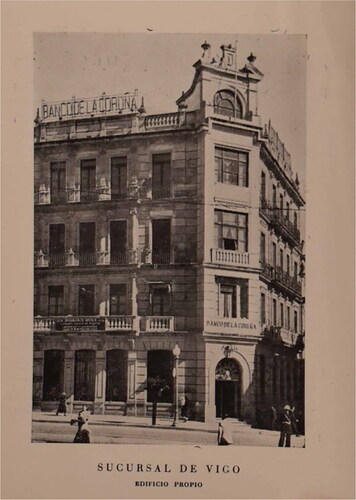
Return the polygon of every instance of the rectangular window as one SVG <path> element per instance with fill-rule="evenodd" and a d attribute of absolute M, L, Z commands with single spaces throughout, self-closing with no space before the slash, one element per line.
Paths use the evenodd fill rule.
<path fill-rule="evenodd" d="M 294 311 L 294 332 L 298 333 L 298 316 L 297 311 Z"/>
<path fill-rule="evenodd" d="M 284 305 L 282 302 L 280 305 L 280 325 L 283 329 L 284 327 Z"/>
<path fill-rule="evenodd" d="M 115 200 L 127 197 L 127 157 L 115 157 L 111 159 L 111 199 Z"/>
<path fill-rule="evenodd" d="M 286 324 L 288 331 L 290 328 L 290 308 L 291 307 L 287 306 L 287 315 L 286 319 L 287 325 Z"/>
<path fill-rule="evenodd" d="M 273 185 L 272 188 L 272 200 L 273 208 L 276 208 L 277 204 L 277 189 L 275 185 Z"/>
<path fill-rule="evenodd" d="M 65 265 L 66 256 L 65 253 L 65 224 L 49 224 L 49 261 L 50 265 Z"/>
<path fill-rule="evenodd" d="M 265 324 L 266 322 L 266 297 L 264 293 L 261 293 L 260 300 L 260 314 L 261 324 Z"/>
<path fill-rule="evenodd" d="M 280 249 L 280 267 L 283 271 L 284 265 L 284 260 L 283 251 L 284 250 Z"/>
<path fill-rule="evenodd" d="M 298 263 L 296 262 L 294 262 L 294 279 L 297 280 L 298 276 Z"/>
<path fill-rule="evenodd" d="M 155 284 L 151 286 L 150 294 L 151 308 L 151 316 L 169 316 L 171 311 L 171 299 L 170 284 L 163 284 L 159 285 Z"/>
<path fill-rule="evenodd" d="M 228 250 L 235 250 L 241 252 L 248 252 L 248 218 L 247 214 L 238 213 L 221 211 L 222 210 L 215 210 L 214 234 L 216 247 Z"/>
<path fill-rule="evenodd" d="M 111 284 L 110 287 L 110 315 L 127 315 L 127 305 L 126 284 Z"/>
<path fill-rule="evenodd" d="M 280 211 L 282 218 L 284 214 L 284 198 L 282 194 L 280 194 Z"/>
<path fill-rule="evenodd" d="M 266 176 L 264 172 L 261 172 L 261 186 L 260 197 L 262 204 L 266 201 Z"/>
<path fill-rule="evenodd" d="M 97 200 L 96 181 L 96 159 L 88 159 L 86 160 L 81 160 L 81 166 L 80 195 L 80 200 L 84 202 L 93 201 Z"/>
<path fill-rule="evenodd" d="M 95 315 L 95 285 L 79 285 L 79 302 L 78 313 L 81 317 L 81 315 Z"/>
<path fill-rule="evenodd" d="M 157 154 L 153 155 L 152 162 L 152 197 L 156 199 L 159 198 L 169 198 L 171 195 L 171 156 L 168 152 L 168 154 Z"/>
<path fill-rule="evenodd" d="M 248 187 L 248 153 L 216 147 L 215 150 L 215 174 L 217 182 L 235 185 L 244 187 Z"/>
<path fill-rule="evenodd" d="M 272 264 L 274 268 L 276 267 L 277 255 L 277 251 L 276 244 L 274 243 L 272 243 Z"/>
<path fill-rule="evenodd" d="M 57 286 L 48 286 L 48 316 L 60 316 L 64 314 L 64 286 L 61 285 Z"/>
<path fill-rule="evenodd" d="M 248 280 L 244 279 L 224 278 L 217 278 L 218 292 L 218 314 L 220 317 L 241 318 L 248 318 Z"/>
<path fill-rule="evenodd" d="M 287 220 L 289 221 L 290 219 L 290 206 L 289 202 L 286 202 L 286 213 L 285 215 Z"/>
<path fill-rule="evenodd" d="M 266 261 L 266 238 L 264 233 L 261 233 L 260 238 L 260 259 L 261 263 L 267 262 Z"/>
<path fill-rule="evenodd" d="M 152 219 L 152 262 L 157 264 L 161 264 L 170 263 L 171 259 L 171 223 L 170 219 Z"/>
<path fill-rule="evenodd" d="M 50 167 L 50 174 L 51 178 L 50 181 L 51 185 L 50 187 L 51 199 L 51 203 L 62 203 L 66 201 L 66 161 L 61 161 L 59 162 L 51 162 Z"/>
<path fill-rule="evenodd" d="M 276 299 L 273 299 L 272 306 L 272 316 L 273 326 L 277 326 L 277 303 Z"/>
<path fill-rule="evenodd" d="M 286 257 L 286 271 L 289 275 L 290 273 L 290 257 L 288 254 Z"/>
<path fill-rule="evenodd" d="M 127 221 L 110 221 L 110 263 L 114 264 L 127 263 Z"/>
<path fill-rule="evenodd" d="M 90 222 L 86 223 L 79 223 L 79 260 L 81 265 L 91 265 L 96 264 L 96 245 L 95 222 Z"/>

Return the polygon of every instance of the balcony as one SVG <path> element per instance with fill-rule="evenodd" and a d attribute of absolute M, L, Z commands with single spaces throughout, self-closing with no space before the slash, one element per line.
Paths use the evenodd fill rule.
<path fill-rule="evenodd" d="M 291 238 L 293 242 L 300 243 L 300 231 L 297 226 L 284 215 L 282 210 L 279 207 L 273 206 L 264 199 L 260 199 L 260 215 L 264 216 L 268 220 L 270 224 L 275 226 L 278 229 L 283 232 L 286 237 Z"/>
<path fill-rule="evenodd" d="M 250 254 L 247 252 L 237 252 L 232 250 L 218 249 L 211 249 L 211 262 L 214 264 L 219 264 L 234 267 L 251 267 L 252 263 L 250 261 Z"/>
<path fill-rule="evenodd" d="M 136 318 L 133 316 L 64 316 L 44 317 L 36 316 L 34 319 L 34 332 L 66 332 L 99 331 L 129 331 L 137 329 Z"/>
<path fill-rule="evenodd" d="M 179 117 L 178 113 L 166 113 L 164 114 L 150 115 L 145 117 L 144 124 L 146 129 L 157 128 L 166 128 L 177 127 L 179 124 Z"/>
<path fill-rule="evenodd" d="M 145 328 L 146 332 L 166 332 L 173 331 L 174 325 L 173 327 L 174 319 L 172 316 L 147 316 L 146 319 L 146 323 Z"/>
<path fill-rule="evenodd" d="M 152 263 L 155 264 L 168 264 L 174 261 L 173 251 L 171 250 L 153 250 L 152 253 Z"/>
<path fill-rule="evenodd" d="M 152 199 L 158 199 L 171 198 L 172 196 L 172 189 L 170 185 L 165 185 L 167 186 L 153 186 L 152 191 Z"/>
<path fill-rule="evenodd" d="M 301 295 L 301 283 L 294 277 L 289 275 L 288 273 L 278 266 L 276 266 L 273 270 L 272 281 L 274 281 L 280 284 L 296 293 L 296 294 Z"/>
<path fill-rule="evenodd" d="M 295 332 L 281 327 L 273 326 L 266 326 L 262 333 L 264 337 L 277 342 L 281 342 L 286 345 L 291 346 L 295 346 L 298 338 L 299 334 Z"/>
<path fill-rule="evenodd" d="M 299 295 L 302 293 L 302 288 L 301 284 L 295 277 L 290 275 L 279 266 L 274 266 L 264 261 L 260 262 L 261 268 L 261 274 L 266 278 L 271 281 L 288 289 Z"/>
<path fill-rule="evenodd" d="M 68 259 L 67 254 L 63 252 L 63 253 L 54 254 L 50 254 L 48 258 L 48 263 L 49 267 L 62 267 L 67 265 L 67 261 Z"/>
<path fill-rule="evenodd" d="M 50 255 L 46 254 L 41 250 L 35 253 L 34 258 L 34 267 L 37 268 L 60 267 L 85 266 L 108 265 L 118 266 L 125 265 L 133 265 L 138 263 L 138 250 L 127 250 L 120 252 L 115 252 L 101 251 L 85 253 L 78 253 L 70 249 L 70 250 L 60 254 L 54 254 Z"/>

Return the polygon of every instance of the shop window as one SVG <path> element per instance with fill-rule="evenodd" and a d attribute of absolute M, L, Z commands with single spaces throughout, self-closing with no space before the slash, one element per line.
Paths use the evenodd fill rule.
<path fill-rule="evenodd" d="M 107 350 L 106 357 L 106 401 L 117 401 L 126 402 L 127 398 L 127 351 L 117 349 Z"/>
<path fill-rule="evenodd" d="M 95 315 L 95 285 L 89 285 L 85 284 L 79 286 L 79 309 L 78 313 L 80 316 Z"/>
<path fill-rule="evenodd" d="M 171 219 L 152 219 L 152 262 L 155 264 L 161 264 L 170 263 L 171 259 Z"/>
<path fill-rule="evenodd" d="M 51 162 L 50 167 L 50 185 L 51 203 L 62 203 L 66 201 L 66 161 L 61 161 L 59 162 Z"/>
<path fill-rule="evenodd" d="M 222 183 L 235 185 L 244 187 L 248 187 L 248 153 L 239 151 L 216 147 L 215 150 L 215 173 L 216 181 Z"/>
<path fill-rule="evenodd" d="M 110 315 L 127 315 L 127 303 L 126 284 L 111 284 L 110 287 Z"/>
<path fill-rule="evenodd" d="M 166 198 L 171 196 L 171 156 L 168 152 L 168 154 L 157 154 L 153 155 L 152 160 L 152 194 L 153 198 Z"/>
<path fill-rule="evenodd" d="M 228 91 L 223 90 L 216 93 L 214 97 L 214 113 L 230 117 L 238 118 L 242 118 L 242 106 L 240 100 L 235 93 Z"/>
<path fill-rule="evenodd" d="M 214 217 L 215 217 L 214 228 L 215 246 L 222 249 L 239 251 L 240 252 L 248 252 L 248 218 L 247 214 L 228 212 L 220 210 L 215 210 Z"/>
<path fill-rule="evenodd" d="M 74 396 L 75 400 L 84 401 L 93 401 L 95 392 L 95 350 L 77 350 L 75 353 L 75 373 Z"/>
<path fill-rule="evenodd" d="M 64 287 L 65 286 L 61 285 L 48 286 L 48 316 L 60 316 L 64 314 Z"/>
<path fill-rule="evenodd" d="M 217 277 L 218 295 L 218 314 L 220 317 L 233 318 L 248 318 L 248 280 L 244 279 L 240 279 Z"/>
<path fill-rule="evenodd" d="M 155 379 L 160 386 L 159 399 L 160 402 L 169 403 L 173 403 L 173 355 L 171 351 L 165 350 L 152 350 L 147 352 L 147 377 L 148 381 Z M 153 402 L 154 398 L 154 392 L 155 388 L 149 383 L 147 385 L 147 402 Z"/>
<path fill-rule="evenodd" d="M 125 198 L 127 194 L 127 157 L 112 157 L 111 160 L 111 199 L 114 200 Z"/>
<path fill-rule="evenodd" d="M 43 385 L 43 401 L 58 401 L 60 395 L 64 390 L 64 350 L 50 349 L 52 350 L 45 350 L 44 353 Z"/>
<path fill-rule="evenodd" d="M 80 172 L 81 176 L 80 181 L 80 200 L 84 202 L 97 200 L 96 181 L 96 160 L 94 159 L 81 160 L 81 167 Z"/>

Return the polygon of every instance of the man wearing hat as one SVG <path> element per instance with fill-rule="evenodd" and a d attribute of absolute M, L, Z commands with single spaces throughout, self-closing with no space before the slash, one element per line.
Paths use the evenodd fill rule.
<path fill-rule="evenodd" d="M 281 414 L 280 421 L 280 437 L 278 445 L 280 447 L 290 447 L 291 445 L 292 422 L 292 413 L 291 409 L 289 405 L 285 405 Z"/>

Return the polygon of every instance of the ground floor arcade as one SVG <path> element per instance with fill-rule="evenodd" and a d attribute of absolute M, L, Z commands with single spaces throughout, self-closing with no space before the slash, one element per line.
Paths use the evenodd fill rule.
<path fill-rule="evenodd" d="M 254 337 L 231 336 L 170 334 L 133 337 L 128 338 L 122 335 L 97 335 L 92 333 L 35 336 L 33 387 L 33 399 L 34 409 L 55 410 L 61 392 L 66 392 L 69 404 L 69 411 L 74 412 L 85 402 L 94 414 L 150 415 L 155 397 L 155 386 L 152 381 L 159 381 L 158 410 L 161 414 L 172 415 L 176 399 L 181 407 L 185 402 L 189 407 L 189 416 L 198 420 L 211 421 L 226 414 L 260 426 L 269 427 L 272 406 L 277 407 L 287 403 L 303 411 L 303 365 L 295 349 Z M 174 350 L 175 345 L 179 345 L 179 357 Z"/>

